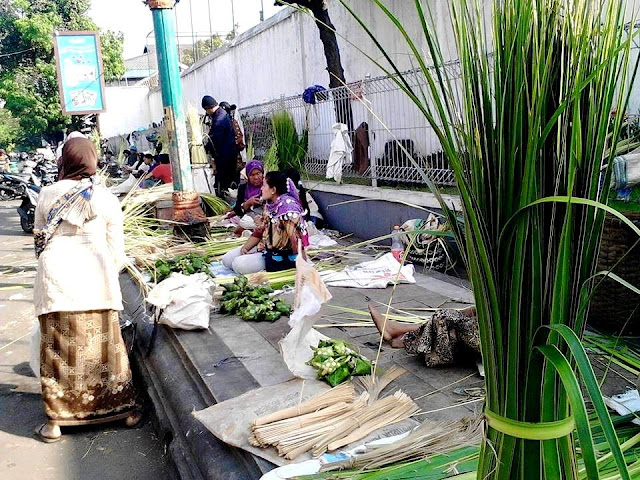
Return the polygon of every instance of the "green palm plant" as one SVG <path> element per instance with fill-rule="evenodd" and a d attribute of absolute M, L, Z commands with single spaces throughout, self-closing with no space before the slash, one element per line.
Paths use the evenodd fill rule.
<path fill-rule="evenodd" d="M 611 111 L 625 112 L 629 91 L 627 78 L 636 74 L 629 66 L 632 33 L 625 28 L 623 2 L 592 2 L 588 0 L 493 0 L 493 23 L 486 25 L 482 2 L 475 0 L 452 0 L 450 9 L 461 74 L 459 88 L 449 73 L 430 13 L 423 0 L 413 2 L 423 38 L 412 36 L 382 0 L 373 0 L 406 41 L 425 86 L 413 87 L 347 0 L 341 0 L 383 55 L 385 65 L 369 57 L 392 78 L 421 111 L 435 131 L 454 172 L 463 208 L 464 222 L 459 224 L 444 202 L 440 201 L 463 251 L 476 301 L 485 371 L 486 400 L 485 405 L 486 428 L 476 478 L 525 479 L 598 478 L 599 466 L 579 381 L 588 391 L 621 478 L 630 478 L 619 443 L 580 339 L 590 296 L 595 284 L 596 262 L 605 212 L 613 212 L 600 202 L 607 198 L 611 173 L 608 167 L 620 131 L 621 115 L 611 115 Z M 579 471 L 576 459 L 577 440 L 585 469 Z M 437 190 L 423 171 L 423 177 L 439 198 Z M 639 235 L 640 230 L 627 222 Z"/>
<path fill-rule="evenodd" d="M 284 170 L 291 168 L 301 171 L 308 144 L 308 131 L 304 130 L 300 136 L 298 133 L 294 121 L 290 113 L 283 110 L 273 114 L 271 118 L 276 147 L 276 153 L 279 169 Z"/>

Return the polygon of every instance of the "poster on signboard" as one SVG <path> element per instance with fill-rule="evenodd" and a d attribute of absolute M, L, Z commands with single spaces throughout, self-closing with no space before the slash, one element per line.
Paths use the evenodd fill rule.
<path fill-rule="evenodd" d="M 63 113 L 69 115 L 81 115 L 105 112 L 106 108 L 104 96 L 104 79 L 99 36 L 98 32 L 84 32 L 55 32 L 54 37 L 54 45 L 61 105 Z"/>

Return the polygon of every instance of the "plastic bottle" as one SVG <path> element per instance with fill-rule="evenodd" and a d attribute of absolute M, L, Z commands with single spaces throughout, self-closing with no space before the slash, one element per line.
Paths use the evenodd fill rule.
<path fill-rule="evenodd" d="M 403 258 L 404 250 L 404 244 L 401 238 L 401 230 L 399 226 L 395 226 L 392 233 L 392 237 L 391 252 L 396 260 L 401 263 Z"/>

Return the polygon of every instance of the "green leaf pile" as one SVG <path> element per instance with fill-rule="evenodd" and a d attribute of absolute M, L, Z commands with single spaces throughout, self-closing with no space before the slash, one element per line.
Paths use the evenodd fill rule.
<path fill-rule="evenodd" d="M 195 253 L 191 253 L 186 255 L 176 257 L 172 259 L 161 259 L 155 262 L 155 276 L 156 282 L 160 282 L 169 276 L 173 272 L 178 272 L 188 276 L 197 273 L 205 273 L 210 276 L 212 275 L 208 267 L 210 262 L 207 257 Z"/>
<path fill-rule="evenodd" d="M 223 285 L 225 292 L 221 306 L 223 312 L 231 314 L 236 314 L 242 319 L 246 321 L 263 321 L 274 322 L 279 319 L 282 315 L 289 316 L 291 312 L 291 306 L 282 300 L 273 300 L 270 295 L 275 291 L 269 286 L 262 286 L 256 287 L 249 285 L 248 280 L 245 276 L 238 276 L 232 284 Z"/>
<path fill-rule="evenodd" d="M 331 339 L 319 341 L 317 348 L 311 347 L 315 354 L 307 364 L 317 369 L 317 375 L 319 380 L 324 380 L 333 387 L 347 380 L 353 376 L 364 375 L 371 374 L 372 366 L 370 361 L 358 353 L 348 344 L 343 340 L 338 340 Z"/>

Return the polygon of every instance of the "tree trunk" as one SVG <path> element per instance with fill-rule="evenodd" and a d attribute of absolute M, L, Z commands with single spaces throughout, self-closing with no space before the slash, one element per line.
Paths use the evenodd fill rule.
<path fill-rule="evenodd" d="M 316 20 L 316 24 L 318 28 L 320 39 L 323 45 L 325 56 L 327 63 L 327 70 L 330 76 L 329 87 L 335 89 L 333 93 L 336 113 L 336 118 L 339 123 L 346 124 L 350 132 L 353 132 L 353 115 L 350 102 L 348 89 L 344 86 L 346 83 L 344 72 L 341 62 L 340 53 L 334 26 L 329 15 L 328 9 L 321 4 L 324 2 L 314 2 L 320 5 L 314 5 L 311 10 Z"/>

